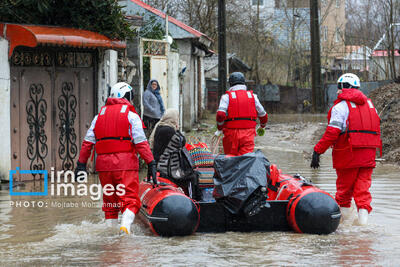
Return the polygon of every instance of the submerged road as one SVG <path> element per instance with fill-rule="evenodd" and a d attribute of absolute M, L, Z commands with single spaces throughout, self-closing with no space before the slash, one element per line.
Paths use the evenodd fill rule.
<path fill-rule="evenodd" d="M 341 224 L 336 232 L 326 236 L 299 234 L 288 232 L 254 233 L 198 234 L 186 237 L 163 238 L 155 237 L 145 228 L 138 224 L 134 224 L 134 236 L 122 237 L 105 227 L 99 201 L 86 196 L 10 197 L 8 191 L 0 191 L 0 266 L 69 266 L 73 265 L 98 266 L 246 266 L 390 266 L 397 266 L 400 261 L 400 207 L 400 167 L 378 163 L 374 173 L 371 191 L 373 196 L 373 210 L 367 227 L 361 227 L 348 223 Z M 324 116 L 277 115 L 270 118 L 269 128 L 264 137 L 256 137 L 256 146 L 264 152 L 268 159 L 286 173 L 292 174 L 299 173 L 310 179 L 322 189 L 334 195 L 336 176 L 331 163 L 330 150 L 322 156 L 320 170 L 309 169 L 310 157 L 313 145 L 312 137 L 315 130 L 323 126 Z M 97 177 L 90 177 L 90 183 L 98 183 Z"/>

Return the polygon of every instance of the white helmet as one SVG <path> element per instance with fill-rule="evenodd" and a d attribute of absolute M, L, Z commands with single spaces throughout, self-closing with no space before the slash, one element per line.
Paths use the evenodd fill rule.
<path fill-rule="evenodd" d="M 338 83 L 338 87 L 339 89 L 348 88 L 359 88 L 360 86 L 360 80 L 358 76 L 354 74 L 350 73 L 346 73 L 339 77 L 339 78 L 337 82 Z"/>
<path fill-rule="evenodd" d="M 110 96 L 112 98 L 125 98 L 129 100 L 129 101 L 132 99 L 133 95 L 133 91 L 132 87 L 128 84 L 124 82 L 119 82 L 117 83 L 111 87 Z M 127 94 L 128 93 L 130 94 Z"/>

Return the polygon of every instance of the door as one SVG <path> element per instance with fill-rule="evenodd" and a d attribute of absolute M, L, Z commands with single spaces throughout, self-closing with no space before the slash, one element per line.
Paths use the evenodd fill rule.
<path fill-rule="evenodd" d="M 160 92 L 162 97 L 165 108 L 168 108 L 168 97 L 167 82 L 168 82 L 167 77 L 167 58 L 165 57 L 154 56 L 150 57 L 150 79 L 157 79 L 161 88 Z"/>
<path fill-rule="evenodd" d="M 93 69 L 56 69 L 56 74 L 54 96 L 55 124 L 55 129 L 56 140 L 54 145 L 55 149 L 55 166 L 56 170 L 72 170 L 74 167 L 79 156 L 80 146 L 89 127 L 94 115 L 93 73 Z"/>
<path fill-rule="evenodd" d="M 53 51 L 44 53 L 40 50 L 14 52 L 12 59 L 11 74 L 11 130 L 12 168 L 20 167 L 21 170 L 49 170 L 52 166 L 56 170 L 73 170 L 79 155 L 80 146 L 93 118 L 95 107 L 93 54 L 67 51 Z M 19 177 L 25 180 L 31 179 L 35 180 L 36 176 L 30 177 Z"/>
<path fill-rule="evenodd" d="M 49 170 L 51 166 L 52 151 L 51 147 L 52 137 L 52 128 L 51 83 L 52 77 L 51 68 L 36 68 L 38 67 L 24 68 L 17 67 L 11 69 L 11 132 L 12 170 L 19 166 L 21 170 Z"/>

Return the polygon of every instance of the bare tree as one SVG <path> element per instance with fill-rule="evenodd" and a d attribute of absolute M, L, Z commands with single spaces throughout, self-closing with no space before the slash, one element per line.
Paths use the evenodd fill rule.
<path fill-rule="evenodd" d="M 171 16 L 177 16 L 179 11 L 178 8 L 181 1 L 182 0 L 144 0 L 145 3 L 166 13 Z"/>
<path fill-rule="evenodd" d="M 354 0 L 348 0 L 347 5 L 347 10 L 357 10 L 357 12 L 352 12 L 348 14 L 348 21 L 346 31 L 346 42 L 349 44 L 353 44 L 364 45 L 372 48 L 376 48 L 380 50 L 384 50 L 387 56 L 383 56 L 384 60 L 378 59 L 376 62 L 374 58 L 370 59 L 374 61 L 376 67 L 385 75 L 386 79 L 393 79 L 398 76 L 399 64 L 396 60 L 395 52 L 399 47 L 399 26 L 397 26 L 400 21 L 400 1 L 396 0 L 366 0 L 362 1 Z"/>
<path fill-rule="evenodd" d="M 188 0 L 190 1 L 181 0 L 178 9 L 181 17 L 187 24 L 204 33 L 214 40 L 218 39 L 217 38 L 217 16 L 218 0 Z"/>

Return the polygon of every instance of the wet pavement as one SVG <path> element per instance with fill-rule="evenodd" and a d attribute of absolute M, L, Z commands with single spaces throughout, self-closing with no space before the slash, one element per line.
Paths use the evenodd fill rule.
<path fill-rule="evenodd" d="M 134 236 L 123 237 L 105 227 L 100 201 L 87 196 L 52 196 L 48 197 L 28 196 L 10 196 L 8 191 L 0 190 L 0 266 L 172 266 L 282 266 L 397 266 L 400 259 L 400 209 L 398 203 L 400 199 L 400 167 L 378 163 L 373 175 L 372 192 L 374 209 L 370 216 L 369 225 L 365 227 L 352 225 L 349 221 L 340 225 L 336 232 L 326 236 L 302 234 L 286 232 L 252 233 L 197 234 L 186 237 L 161 238 L 153 236 L 148 229 L 137 223 L 133 227 Z M 256 138 L 256 147 L 262 150 L 270 161 L 278 166 L 285 173 L 293 174 L 298 173 L 311 180 L 322 189 L 334 195 L 336 175 L 332 167 L 330 149 L 321 157 L 321 167 L 318 171 L 309 168 L 311 151 L 314 144 L 311 143 L 313 133 L 325 124 L 325 116 L 305 115 L 280 115 L 270 117 L 269 129 L 264 136 Z M 97 177 L 90 177 L 89 184 L 98 183 Z"/>

